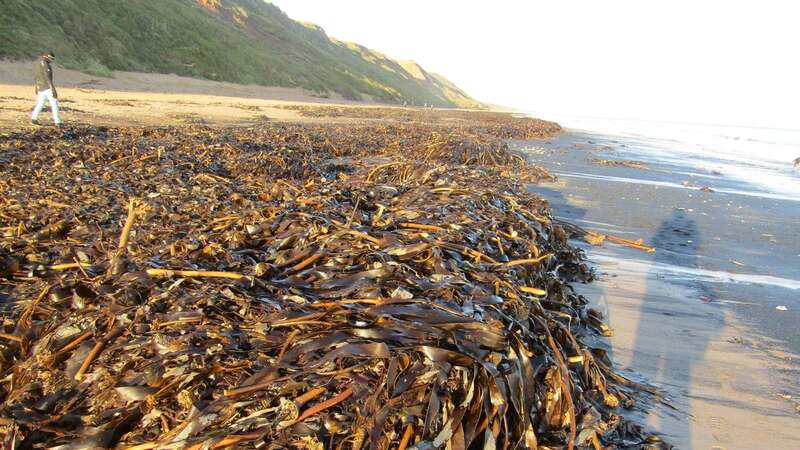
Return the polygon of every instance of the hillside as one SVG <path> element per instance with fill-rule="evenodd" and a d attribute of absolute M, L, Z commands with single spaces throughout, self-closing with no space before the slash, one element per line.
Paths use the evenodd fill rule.
<path fill-rule="evenodd" d="M 321 27 L 292 20 L 278 8 L 261 0 L 78 0 L 0 0 L 0 59 L 21 60 L 31 59 L 45 50 L 54 50 L 61 66 L 98 75 L 110 75 L 113 70 L 164 73 L 245 84 L 305 88 L 321 96 L 337 93 L 348 99 L 359 100 L 367 97 L 384 102 L 443 106 L 476 107 L 482 106 L 442 76 L 427 72 L 413 62 L 398 62 L 358 44 L 344 42 L 328 37 Z"/>

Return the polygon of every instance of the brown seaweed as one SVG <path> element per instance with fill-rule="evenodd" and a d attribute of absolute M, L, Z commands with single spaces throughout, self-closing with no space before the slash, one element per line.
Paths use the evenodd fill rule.
<path fill-rule="evenodd" d="M 503 141 L 517 122 L 494 124 L 427 125 L 419 123 L 324 125 L 265 124 L 255 129 L 79 127 L 0 136 L 4 178 L 0 182 L 0 374 L 0 431 L 20 448 L 318 448 L 658 448 L 668 447 L 618 415 L 617 408 L 630 405 L 635 393 L 583 339 L 590 334 L 608 332 L 600 317 L 569 285 L 593 276 L 541 199 L 524 186 L 550 175 L 511 152 Z"/>
<path fill-rule="evenodd" d="M 593 164 L 609 166 L 616 167 L 623 167 L 637 169 L 647 170 L 648 166 L 644 162 L 632 160 L 614 160 L 606 159 L 596 158 L 591 160 Z"/>

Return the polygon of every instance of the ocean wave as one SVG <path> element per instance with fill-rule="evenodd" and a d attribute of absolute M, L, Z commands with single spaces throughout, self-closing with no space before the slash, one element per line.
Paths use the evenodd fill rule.
<path fill-rule="evenodd" d="M 598 144 L 610 145 L 617 155 L 646 162 L 667 164 L 674 167 L 676 172 L 719 175 L 741 183 L 742 189 L 728 189 L 729 193 L 761 196 L 780 199 L 800 200 L 800 172 L 793 167 L 793 161 L 800 156 L 800 130 L 796 130 L 687 124 L 628 120 L 592 119 L 565 116 L 554 118 L 567 128 L 591 134 Z"/>
<path fill-rule="evenodd" d="M 618 257 L 593 251 L 589 255 L 589 260 L 601 266 L 601 268 L 606 268 L 612 265 L 624 270 L 646 276 L 669 276 L 670 280 L 687 281 L 697 281 L 713 283 L 733 283 L 779 287 L 794 290 L 800 290 L 800 280 L 772 276 L 747 273 L 737 273 L 725 271 L 719 271 L 687 267 L 643 260 L 627 257 Z"/>

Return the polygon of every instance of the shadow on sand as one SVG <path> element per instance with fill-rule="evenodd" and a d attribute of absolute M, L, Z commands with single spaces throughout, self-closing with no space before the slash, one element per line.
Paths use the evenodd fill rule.
<path fill-rule="evenodd" d="M 675 209 L 662 223 L 651 239 L 652 244 L 657 248 L 652 265 L 646 276 L 647 289 L 641 299 L 632 358 L 629 366 L 631 370 L 643 375 L 647 381 L 667 393 L 667 399 L 678 411 L 660 410 L 659 429 L 674 439 L 679 448 L 690 448 L 692 441 L 692 398 L 697 394 L 692 392 L 694 367 L 703 362 L 709 342 L 716 334 L 716 330 L 704 329 L 698 330 L 697 320 L 705 321 L 709 318 L 698 309 L 698 300 L 711 303 L 715 298 L 715 293 L 707 285 L 685 280 L 671 280 L 668 272 L 663 269 L 673 266 L 693 268 L 697 266 L 698 253 L 701 243 L 696 224 L 681 210 Z M 670 292 L 671 285 L 689 287 L 694 294 L 693 298 L 679 298 L 680 289 Z M 664 321 L 673 321 L 673 327 L 663 327 Z M 718 330 L 725 325 L 720 323 Z"/>
<path fill-rule="evenodd" d="M 715 293 L 709 286 L 683 278 L 677 280 L 669 268 L 694 268 L 698 266 L 701 237 L 697 225 L 680 209 L 674 209 L 667 216 L 655 221 L 659 226 L 646 235 L 640 236 L 657 248 L 656 254 L 648 255 L 608 244 L 602 250 L 605 255 L 610 254 L 620 262 L 608 277 L 602 274 L 605 268 L 597 267 L 602 279 L 589 286 L 589 300 L 606 315 L 606 320 L 618 334 L 613 338 L 599 342 L 617 368 L 639 381 L 655 386 L 665 395 L 664 404 L 654 400 L 639 402 L 631 418 L 646 422 L 647 426 L 664 435 L 665 439 L 677 448 L 692 448 L 692 397 L 699 395 L 691 388 L 698 378 L 692 374 L 704 360 L 709 343 L 725 325 L 721 316 L 710 317 L 701 303 L 715 300 Z M 549 201 L 556 217 L 591 228 L 592 222 L 608 222 L 602 211 L 588 210 L 571 204 L 562 191 L 539 185 L 530 188 Z M 629 271 L 627 261 L 636 261 L 636 266 Z"/>

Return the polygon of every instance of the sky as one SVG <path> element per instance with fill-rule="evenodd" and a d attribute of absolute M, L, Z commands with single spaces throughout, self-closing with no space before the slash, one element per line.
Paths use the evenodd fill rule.
<path fill-rule="evenodd" d="M 273 0 L 293 19 L 316 23 L 337 39 L 356 42 L 397 59 L 414 59 L 427 70 L 444 75 L 478 100 L 547 115 L 568 115 L 800 129 L 800 8 L 800 2 L 767 0 L 749 1 L 682 0 L 662 1 L 497 0 L 493 1 L 407 0 Z"/>

